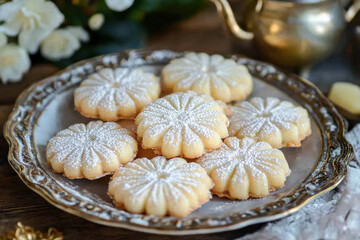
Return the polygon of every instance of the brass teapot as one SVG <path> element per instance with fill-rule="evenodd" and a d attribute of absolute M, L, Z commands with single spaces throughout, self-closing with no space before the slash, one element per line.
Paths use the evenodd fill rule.
<path fill-rule="evenodd" d="M 278 65 L 285 67 L 301 67 L 308 66 L 326 57 L 333 51 L 342 35 L 346 22 L 350 22 L 360 8 L 360 0 L 356 0 L 346 13 L 340 0 L 257 0 L 253 0 L 254 8 L 251 13 L 246 12 L 246 15 L 252 15 L 251 32 L 242 29 L 237 23 L 232 9 L 227 0 L 210 0 L 216 4 L 217 8 L 229 30 L 236 39 L 246 40 L 254 40 L 255 45 L 264 58 Z"/>

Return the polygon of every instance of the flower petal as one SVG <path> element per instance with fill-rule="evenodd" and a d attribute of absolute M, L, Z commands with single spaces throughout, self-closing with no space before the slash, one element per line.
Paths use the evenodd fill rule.
<path fill-rule="evenodd" d="M 121 12 L 127 9 L 133 4 L 134 0 L 105 0 L 106 3 L 109 8 L 115 11 Z"/>

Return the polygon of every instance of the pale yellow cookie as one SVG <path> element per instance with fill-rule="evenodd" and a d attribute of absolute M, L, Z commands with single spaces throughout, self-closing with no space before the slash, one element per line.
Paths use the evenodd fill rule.
<path fill-rule="evenodd" d="M 280 101 L 279 99 L 271 97 L 264 98 L 255 97 L 248 101 L 239 102 L 232 106 L 232 115 L 229 119 L 230 123 L 228 128 L 230 136 L 237 136 L 238 138 L 249 137 L 253 138 L 257 141 L 263 141 L 268 142 L 271 146 L 276 148 L 285 147 L 297 147 L 301 146 L 301 141 L 311 134 L 310 118 L 309 118 L 307 110 L 299 106 L 295 106 L 291 103 L 287 101 Z"/>
<path fill-rule="evenodd" d="M 118 167 L 134 159 L 138 149 L 136 140 L 131 135 L 128 131 L 116 123 L 111 122 L 93 121 L 86 124 L 77 124 L 73 125 L 68 128 L 57 133 L 55 137 L 51 138 L 47 146 L 46 154 L 47 160 L 55 172 L 62 173 L 67 177 L 71 179 L 80 178 L 95 179 L 114 172 Z"/>
<path fill-rule="evenodd" d="M 184 217 L 210 199 L 211 195 L 209 191 L 213 185 L 205 170 L 196 163 L 187 163 L 187 161 L 181 158 L 175 158 L 167 160 L 161 155 L 150 160 L 146 158 L 139 158 L 118 169 L 113 176 L 109 184 L 108 194 L 118 208 L 126 210 L 133 213 L 144 213 L 150 215 L 164 216 L 167 215 L 178 217 Z"/>
<path fill-rule="evenodd" d="M 221 106 L 209 96 L 203 94 L 201 95 L 191 91 L 183 92 L 171 94 L 157 100 L 147 105 L 137 117 L 135 121 L 137 128 L 137 132 L 138 136 L 142 137 L 142 146 L 146 149 L 153 149 L 167 158 L 179 156 L 183 156 L 187 158 L 195 158 L 200 156 L 208 150 L 218 148 L 222 143 L 221 139 L 227 137 L 228 133 L 227 128 L 228 120 Z"/>
<path fill-rule="evenodd" d="M 113 69 L 109 68 L 105 68 L 91 75 L 81 83 L 80 87 L 75 90 L 74 99 L 76 110 L 86 117 L 98 118 L 104 121 L 116 121 L 120 119 L 133 119 L 142 109 L 146 105 L 159 97 L 160 91 L 160 86 L 159 79 L 151 73 L 146 73 L 139 69 L 131 70 L 127 68 L 119 68 Z"/>
<path fill-rule="evenodd" d="M 335 105 L 339 106 L 353 114 L 360 115 L 360 86 L 351 83 L 345 82 L 337 82 L 332 85 L 332 86 L 329 93 L 329 98 Z"/>
<path fill-rule="evenodd" d="M 220 148 L 205 154 L 197 161 L 207 172 L 215 184 L 212 190 L 212 193 L 221 197 L 224 196 L 233 199 L 246 199 L 250 197 L 257 198 L 266 196 L 271 191 L 284 186 L 286 176 L 290 174 L 290 170 L 283 154 L 280 150 L 273 148 L 266 142 L 257 142 L 250 138 L 239 139 L 235 137 L 229 137 L 224 140 L 224 144 Z"/>
<path fill-rule="evenodd" d="M 209 55 L 205 53 L 188 53 L 182 58 L 172 60 L 168 65 L 163 68 L 162 73 L 163 82 L 166 89 L 173 92 L 192 90 L 198 93 L 202 93 L 210 95 L 216 100 L 220 100 L 227 102 L 244 99 L 252 92 L 252 78 L 245 66 L 238 64 L 233 59 L 226 59 L 219 55 Z"/>

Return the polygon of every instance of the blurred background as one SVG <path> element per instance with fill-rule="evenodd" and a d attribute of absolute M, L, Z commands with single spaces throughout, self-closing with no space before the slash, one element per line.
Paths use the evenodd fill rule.
<path fill-rule="evenodd" d="M 215 6 L 211 1 L 205 0 L 80 0 L 54 0 L 52 8 L 57 8 L 60 20 L 55 24 L 44 39 L 40 39 L 36 50 L 24 51 L 30 62 L 29 66 L 25 66 L 20 70 L 18 79 L 7 79 L 0 81 L 0 91 L 4 93 L 0 95 L 0 104 L 12 104 L 19 93 L 33 82 L 43 78 L 77 61 L 95 56 L 128 49 L 143 48 L 168 49 L 179 51 L 202 51 L 210 53 L 229 54 L 240 54 L 277 64 L 277 62 L 264 58 L 252 41 L 242 41 L 231 36 Z M 296 68 L 283 67 L 287 70 L 305 76 L 315 83 L 322 91 L 328 92 L 332 82 L 343 81 L 355 83 L 360 83 L 360 18 L 358 13 L 346 27 L 330 56 L 309 65 Z M 231 0 L 230 5 L 235 12 L 236 20 L 243 29 L 250 31 L 254 28 L 254 11 L 257 1 L 253 0 L 245 0 L 241 1 Z M 21 29 L 15 34 L 7 34 L 4 26 L 11 23 L 9 14 L 1 16 L 1 10 L 6 4 L 10 10 L 16 8 L 15 2 L 25 2 L 19 0 L 2 2 L 0 6 L 0 59 L 1 55 L 1 33 L 5 33 L 7 45 L 18 45 L 22 50 L 24 43 L 20 42 Z M 39 0 L 25 0 L 37 6 L 44 5 L 45 12 L 50 7 L 43 4 L 51 1 Z M 355 1 L 341 0 L 344 11 Z M 30 18 L 23 22 L 28 23 L 34 20 Z M 68 33 L 72 33 L 75 38 L 70 38 Z M 0 80 L 2 75 L 0 63 Z"/>

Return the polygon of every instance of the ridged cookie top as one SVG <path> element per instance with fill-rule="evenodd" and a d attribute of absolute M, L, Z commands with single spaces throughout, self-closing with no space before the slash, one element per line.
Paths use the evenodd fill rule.
<path fill-rule="evenodd" d="M 285 146 L 301 146 L 300 141 L 302 140 L 311 133 L 310 124 L 310 120 L 306 109 L 299 106 L 295 106 L 290 102 L 281 100 L 272 97 L 264 98 L 255 97 L 248 101 L 238 102 L 231 107 L 232 115 L 229 119 L 229 135 L 241 138 L 246 137 L 251 137 L 258 141 L 265 141 L 277 148 Z"/>
<path fill-rule="evenodd" d="M 168 95 L 153 102 L 146 106 L 136 118 L 137 130 L 138 135 L 143 138 L 142 143 L 145 148 L 151 148 L 159 150 L 166 157 L 184 156 L 190 158 L 194 158 L 202 155 L 205 149 L 217 148 L 221 143 L 221 138 L 228 136 L 227 129 L 228 120 L 223 111 L 220 105 L 209 96 L 196 94 L 195 92 L 190 91 L 183 93 L 176 93 Z"/>
<path fill-rule="evenodd" d="M 202 93 L 210 95 L 216 100 L 220 100 L 227 102 L 245 99 L 250 93 L 252 89 L 252 78 L 245 66 L 238 64 L 233 59 L 226 59 L 219 55 L 209 55 L 205 53 L 188 53 L 182 58 L 172 60 L 162 71 L 163 81 L 166 88 L 174 92 L 192 90 L 198 93 Z"/>
<path fill-rule="evenodd" d="M 201 204 L 209 200 L 210 196 L 209 190 L 213 185 L 205 170 L 196 163 L 187 163 L 183 158 L 175 158 L 167 160 L 161 155 L 150 160 L 146 158 L 139 158 L 117 170 L 109 184 L 109 189 L 108 194 L 113 198 L 116 205 L 131 212 L 140 213 L 152 214 L 160 216 L 169 215 L 182 217 L 189 214 L 191 210 L 198 208 Z"/>
<path fill-rule="evenodd" d="M 69 178 L 83 178 L 94 179 L 115 171 L 121 164 L 125 164 L 133 159 L 138 149 L 136 140 L 131 136 L 127 130 L 123 128 L 118 124 L 111 122 L 94 121 L 87 124 L 75 124 L 66 129 L 61 131 L 48 141 L 46 154 L 47 160 L 56 172 L 62 173 Z"/>
<path fill-rule="evenodd" d="M 75 108 L 84 115 L 88 117 L 98 118 L 105 121 L 115 121 L 120 119 L 133 118 L 138 114 L 145 105 L 154 100 L 157 99 L 160 93 L 160 86 L 159 79 L 151 73 L 146 73 L 139 69 L 131 70 L 127 68 L 119 68 L 113 69 L 109 68 L 105 68 L 91 75 L 81 83 L 80 87 L 75 90 Z"/>
<path fill-rule="evenodd" d="M 280 150 L 273 148 L 266 142 L 257 142 L 250 138 L 239 139 L 235 137 L 230 137 L 225 139 L 223 144 L 220 149 L 217 149 L 205 154 L 197 161 L 207 172 L 214 182 L 215 186 L 212 190 L 214 194 L 231 198 L 245 199 L 249 197 L 262 197 L 267 195 L 269 191 L 284 185 L 285 177 L 291 172 L 283 154 Z"/>

